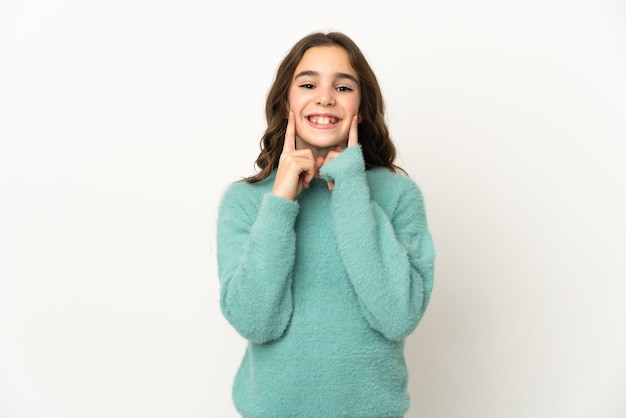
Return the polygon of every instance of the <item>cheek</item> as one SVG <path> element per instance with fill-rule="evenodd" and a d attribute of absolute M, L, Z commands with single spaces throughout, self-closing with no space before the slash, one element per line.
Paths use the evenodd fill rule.
<path fill-rule="evenodd" d="M 286 105 L 288 109 L 288 110 L 292 111 L 297 114 L 298 113 L 297 108 L 298 110 L 298 105 L 296 100 L 293 99 L 293 97 L 289 96 Z"/>
<path fill-rule="evenodd" d="M 353 114 L 358 114 L 359 112 L 360 106 L 360 100 L 361 99 L 357 98 L 353 100 L 352 101 L 351 99 L 349 103 L 346 103 L 346 108 L 349 112 Z"/>
<path fill-rule="evenodd" d="M 287 97 L 289 102 L 294 103 L 299 101 L 302 94 L 301 90 L 292 86 L 288 91 Z"/>
<path fill-rule="evenodd" d="M 293 110 L 302 108 L 302 99 L 299 95 L 295 94 L 290 94 L 288 97 L 288 106 Z"/>
<path fill-rule="evenodd" d="M 289 111 L 294 109 L 294 100 L 293 95 L 291 89 L 288 92 L 287 96 L 286 105 L 287 110 L 289 113 Z"/>

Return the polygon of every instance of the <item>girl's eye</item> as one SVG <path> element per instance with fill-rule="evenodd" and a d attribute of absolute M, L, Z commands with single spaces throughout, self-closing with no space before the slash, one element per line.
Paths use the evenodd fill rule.
<path fill-rule="evenodd" d="M 313 89 L 314 87 L 314 85 L 310 83 L 305 83 L 299 86 L 306 89 Z"/>
<path fill-rule="evenodd" d="M 338 88 L 337 86 L 337 91 L 344 92 L 348 91 L 352 91 L 353 90 L 349 87 L 345 86 L 339 86 Z"/>

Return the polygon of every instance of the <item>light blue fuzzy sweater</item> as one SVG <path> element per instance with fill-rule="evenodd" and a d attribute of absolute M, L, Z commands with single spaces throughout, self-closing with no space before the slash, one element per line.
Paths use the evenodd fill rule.
<path fill-rule="evenodd" d="M 408 410 L 407 371 L 404 359 L 404 339 L 415 329 L 427 306 L 433 285 L 434 247 L 428 230 L 422 196 L 416 184 L 409 178 L 384 168 L 365 170 L 361 147 L 353 146 L 323 166 L 320 172 L 324 179 L 317 179 L 293 201 L 271 195 L 275 174 L 258 183 L 235 182 L 229 187 L 222 198 L 218 215 L 217 250 L 222 312 L 232 325 L 249 343 L 234 383 L 233 397 L 236 408 L 245 417 L 382 417 L 401 416 Z M 329 191 L 325 180 L 334 180 L 334 191 Z"/>

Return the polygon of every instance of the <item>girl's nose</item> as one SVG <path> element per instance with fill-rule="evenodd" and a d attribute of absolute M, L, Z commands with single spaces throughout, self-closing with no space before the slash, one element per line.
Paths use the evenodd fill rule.
<path fill-rule="evenodd" d="M 319 93 L 316 99 L 316 104 L 323 106 L 331 106 L 335 104 L 335 99 L 333 94 L 331 90 L 325 89 L 321 89 L 320 87 L 319 92 Z"/>

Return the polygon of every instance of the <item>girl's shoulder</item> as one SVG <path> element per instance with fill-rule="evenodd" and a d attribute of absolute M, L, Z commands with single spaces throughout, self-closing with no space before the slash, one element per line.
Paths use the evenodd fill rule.
<path fill-rule="evenodd" d="M 387 190 L 393 193 L 405 193 L 410 190 L 420 193 L 419 187 L 413 179 L 406 174 L 394 171 L 388 168 L 380 167 L 367 170 L 367 176 L 369 185 L 371 190 L 375 190 L 379 189 L 383 190 Z"/>
<path fill-rule="evenodd" d="M 274 182 L 276 172 L 272 171 L 268 177 L 264 179 L 257 182 L 249 182 L 244 179 L 234 181 L 227 185 L 226 189 L 226 193 L 253 193 L 258 192 L 263 193 L 268 187 L 271 188 Z"/>
<path fill-rule="evenodd" d="M 420 188 L 412 178 L 403 173 L 393 171 L 387 168 L 375 168 L 367 171 L 367 175 L 371 198 L 375 202 L 388 213 L 396 213 L 398 208 L 413 207 L 422 207 L 424 199 Z"/>
<path fill-rule="evenodd" d="M 252 183 L 248 182 L 244 179 L 239 180 L 232 182 L 225 187 L 221 197 L 222 205 L 237 201 L 240 204 L 259 202 L 264 194 L 265 194 L 272 189 L 275 175 L 275 172 L 272 172 L 269 177 L 258 182 Z"/>

